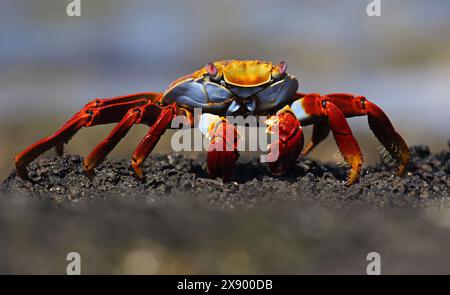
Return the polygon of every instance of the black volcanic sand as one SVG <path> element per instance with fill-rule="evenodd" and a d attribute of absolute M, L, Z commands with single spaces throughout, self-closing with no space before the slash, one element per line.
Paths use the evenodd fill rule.
<path fill-rule="evenodd" d="M 63 274 L 67 265 L 66 254 L 71 251 L 80 252 L 82 259 L 82 273 L 166 273 L 190 274 L 253 273 L 275 274 L 322 273 L 345 273 L 364 274 L 367 266 L 366 254 L 373 251 L 379 252 L 382 258 L 382 274 L 410 274 L 429 273 L 450 274 L 450 195 L 450 151 L 430 154 L 428 147 L 420 146 L 411 148 L 412 157 L 408 175 L 402 178 L 393 176 L 390 169 L 381 164 L 364 169 L 360 182 L 349 188 L 343 186 L 346 170 L 335 165 L 327 165 L 301 158 L 292 171 L 282 178 L 271 177 L 265 166 L 255 161 L 239 163 L 233 182 L 224 183 L 220 180 L 207 178 L 204 160 L 189 159 L 180 155 L 152 156 L 147 160 L 145 167 L 146 176 L 144 182 L 133 178 L 129 160 L 108 160 L 99 167 L 96 178 L 91 182 L 82 172 L 82 157 L 66 155 L 60 158 L 42 158 L 29 165 L 32 182 L 21 181 L 14 172 L 1 184 L 0 211 L 0 273 L 40 273 Z"/>

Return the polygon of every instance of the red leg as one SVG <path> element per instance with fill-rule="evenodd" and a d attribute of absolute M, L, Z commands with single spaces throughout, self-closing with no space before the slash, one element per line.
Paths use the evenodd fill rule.
<path fill-rule="evenodd" d="M 90 102 L 69 120 L 54 134 L 39 141 L 30 146 L 20 153 L 15 156 L 15 163 L 18 175 L 24 179 L 28 178 L 26 166 L 41 154 L 55 146 L 58 153 L 62 153 L 64 143 L 68 142 L 76 133 L 80 128 L 117 122 L 122 118 L 129 109 L 147 103 L 148 101 L 157 99 L 160 95 L 159 93 L 141 93 L 108 99 L 97 99 Z"/>
<path fill-rule="evenodd" d="M 370 129 L 371 129 L 376 137 L 396 161 L 399 163 L 397 173 L 398 176 L 403 175 L 409 162 L 409 150 L 407 145 L 401 136 L 396 131 L 386 114 L 376 105 L 368 100 L 363 96 L 358 96 L 342 93 L 326 95 L 332 102 L 342 110 L 346 117 L 367 115 Z"/>
<path fill-rule="evenodd" d="M 389 119 L 381 109 L 373 103 L 366 100 L 365 104 L 367 109 L 369 126 L 377 138 L 382 144 L 389 152 L 399 163 L 397 174 L 398 176 L 402 176 L 407 168 L 410 156 L 408 147 L 403 139 L 395 130 Z"/>
<path fill-rule="evenodd" d="M 340 110 L 345 117 L 362 116 L 367 116 L 370 127 L 374 134 L 386 149 L 399 164 L 397 175 L 401 175 L 404 173 L 409 161 L 409 152 L 408 147 L 403 139 L 395 130 L 392 124 L 385 113 L 377 106 L 373 103 L 369 101 L 363 96 L 357 96 L 345 93 L 335 93 L 322 96 L 318 94 L 305 94 L 299 93 L 296 96 L 307 119 L 317 116 L 317 117 L 324 116 L 326 112 L 324 106 L 326 102 L 331 102 Z"/>
<path fill-rule="evenodd" d="M 291 108 L 284 108 L 277 113 L 277 115 L 273 116 L 267 120 L 268 132 L 273 133 L 277 133 L 279 139 L 274 142 L 270 143 L 269 148 L 268 163 L 268 167 L 272 174 L 277 175 L 282 175 L 294 164 L 295 164 L 302 150 L 304 142 L 303 132 L 300 123 L 290 109 Z"/>
<path fill-rule="evenodd" d="M 347 178 L 346 184 L 350 185 L 354 184 L 359 177 L 360 171 L 362 166 L 363 160 L 362 154 L 359 146 L 351 131 L 350 127 L 347 122 L 344 115 L 340 110 L 340 109 L 330 102 L 326 102 L 324 106 L 326 110 L 329 122 L 330 127 L 338 147 L 346 162 L 350 165 L 351 169 Z"/>
<path fill-rule="evenodd" d="M 84 161 L 84 168 L 87 175 L 91 178 L 95 175 L 94 168 L 98 166 L 128 132 L 134 124 L 144 123 L 149 125 L 153 124 L 156 118 L 164 111 L 164 107 L 161 107 L 152 102 L 148 102 L 146 105 L 135 107 L 129 110 L 122 119 L 102 142 L 98 144 Z"/>
<path fill-rule="evenodd" d="M 320 122 L 322 123 L 317 123 L 313 125 L 313 132 L 312 136 L 311 141 L 305 148 L 302 153 L 302 156 L 305 156 L 310 152 L 321 142 L 327 137 L 330 131 L 330 127 L 328 123 L 326 122 Z"/>
<path fill-rule="evenodd" d="M 224 120 L 218 122 L 210 132 L 211 142 L 208 148 L 207 161 L 209 176 L 213 178 L 220 177 L 225 181 L 229 181 L 233 174 L 236 162 L 239 156 L 237 149 L 240 140 L 240 136 L 236 128 L 223 119 Z"/>
<path fill-rule="evenodd" d="M 132 159 L 132 166 L 135 172 L 135 175 L 139 178 L 143 179 L 143 174 L 141 166 L 142 164 L 151 152 L 161 137 L 164 133 L 170 126 L 170 124 L 177 113 L 177 109 L 175 104 L 162 108 L 159 112 L 159 114 L 155 121 L 152 121 L 152 125 L 148 132 L 145 136 L 141 141 L 133 154 Z"/>

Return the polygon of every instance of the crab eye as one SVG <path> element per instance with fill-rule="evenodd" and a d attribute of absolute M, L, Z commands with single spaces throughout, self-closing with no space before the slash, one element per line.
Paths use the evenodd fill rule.
<path fill-rule="evenodd" d="M 272 78 L 277 79 L 283 76 L 286 72 L 287 68 L 287 64 L 283 61 L 280 62 L 280 63 L 273 68 L 272 73 Z"/>
<path fill-rule="evenodd" d="M 222 76 L 221 73 L 217 67 L 212 63 L 207 63 L 205 67 L 208 74 L 211 78 L 217 81 L 221 79 Z"/>
<path fill-rule="evenodd" d="M 207 63 L 206 66 L 207 73 L 211 76 L 216 76 L 218 72 L 218 70 L 216 66 L 212 63 Z"/>
<path fill-rule="evenodd" d="M 281 61 L 277 66 L 278 70 L 280 74 L 281 75 L 285 74 L 287 69 L 287 64 L 283 61 Z"/>

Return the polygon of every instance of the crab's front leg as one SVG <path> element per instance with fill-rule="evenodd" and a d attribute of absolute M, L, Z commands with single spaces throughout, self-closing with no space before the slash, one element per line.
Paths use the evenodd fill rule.
<path fill-rule="evenodd" d="M 299 120 L 295 116 L 295 115 L 289 106 L 286 106 L 275 115 L 270 117 L 266 122 L 267 126 L 267 131 L 272 134 L 275 134 L 278 138 L 269 144 L 269 154 L 267 159 L 268 163 L 268 167 L 272 174 L 277 175 L 282 175 L 294 164 L 295 164 L 302 150 L 304 142 L 304 138 L 302 128 Z"/>
<path fill-rule="evenodd" d="M 222 178 L 225 181 L 229 181 L 234 173 L 235 164 L 239 156 L 238 147 L 241 137 L 236 128 L 232 125 L 223 117 L 207 113 L 201 115 L 198 128 L 203 135 L 210 139 L 210 143 L 208 147 L 207 162 L 209 176 L 213 178 L 218 177 Z"/>

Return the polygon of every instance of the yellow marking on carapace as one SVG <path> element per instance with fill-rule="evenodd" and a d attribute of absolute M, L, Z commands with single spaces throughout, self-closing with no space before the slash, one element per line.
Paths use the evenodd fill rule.
<path fill-rule="evenodd" d="M 256 60 L 242 61 L 237 61 L 233 60 L 229 61 L 216 62 L 215 65 L 222 71 L 225 81 L 229 84 L 242 87 L 254 87 L 262 85 L 268 83 L 271 79 L 271 74 L 273 66 L 271 62 L 260 61 Z"/>
<path fill-rule="evenodd" d="M 236 86 L 243 87 L 256 87 L 270 82 L 272 75 L 273 64 L 271 62 L 255 60 L 245 60 L 241 61 L 235 60 L 225 60 L 213 62 L 223 76 L 226 83 Z M 171 88 L 187 80 L 200 78 L 207 73 L 206 68 L 204 67 L 190 74 L 184 76 L 172 82 L 169 88 Z"/>

